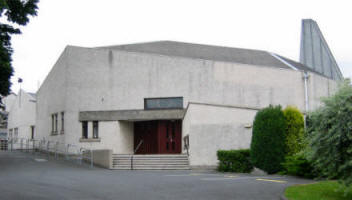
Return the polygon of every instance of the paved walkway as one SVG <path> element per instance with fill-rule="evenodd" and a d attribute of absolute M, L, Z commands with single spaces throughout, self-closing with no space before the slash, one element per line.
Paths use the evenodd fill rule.
<path fill-rule="evenodd" d="M 108 170 L 99 168 L 91 168 L 87 165 L 80 165 L 73 162 L 50 159 L 49 160 L 45 157 L 29 153 L 13 152 L 0 152 L 0 200 L 32 199 L 36 200 L 45 199 L 55 200 L 70 199 L 78 200 L 103 199 L 149 199 L 153 200 L 160 199 L 190 199 L 194 200 L 199 199 L 203 200 L 226 199 L 231 199 L 252 200 L 250 199 L 271 200 L 278 199 L 287 185 L 307 183 L 312 181 L 290 177 L 278 176 L 253 176 L 245 174 L 224 174 L 211 171 L 133 171 Z"/>

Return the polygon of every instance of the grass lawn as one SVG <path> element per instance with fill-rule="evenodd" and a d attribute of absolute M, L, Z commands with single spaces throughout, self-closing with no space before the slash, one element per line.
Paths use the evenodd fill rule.
<path fill-rule="evenodd" d="M 344 196 L 344 192 L 338 188 L 341 188 L 337 182 L 338 181 L 324 181 L 312 184 L 299 185 L 288 187 L 285 192 L 285 196 L 290 200 L 350 200 L 352 199 L 352 195 L 351 191 L 347 196 Z"/>

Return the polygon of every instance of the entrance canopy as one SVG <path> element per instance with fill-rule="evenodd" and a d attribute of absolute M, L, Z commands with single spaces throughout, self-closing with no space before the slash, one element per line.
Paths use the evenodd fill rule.
<path fill-rule="evenodd" d="M 163 109 L 161 110 L 126 110 L 104 111 L 81 111 L 79 114 L 79 120 L 82 121 L 117 121 L 121 120 L 126 121 L 139 121 L 156 120 L 183 119 L 185 113 L 185 109 Z"/>

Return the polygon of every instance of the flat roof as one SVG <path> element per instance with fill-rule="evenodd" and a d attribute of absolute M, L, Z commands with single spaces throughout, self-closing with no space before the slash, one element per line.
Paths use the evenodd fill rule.
<path fill-rule="evenodd" d="M 81 111 L 79 114 L 79 120 L 82 121 L 138 121 L 159 120 L 182 119 L 183 119 L 185 113 L 185 109 L 162 109 L 160 110 L 123 110 L 101 111 Z"/>

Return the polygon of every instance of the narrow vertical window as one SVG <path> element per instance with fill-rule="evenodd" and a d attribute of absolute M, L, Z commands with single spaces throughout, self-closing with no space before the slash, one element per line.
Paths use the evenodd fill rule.
<path fill-rule="evenodd" d="M 55 133 L 57 133 L 58 129 L 58 114 L 55 114 Z"/>
<path fill-rule="evenodd" d="M 18 128 L 15 128 L 14 130 L 14 134 L 15 142 L 17 142 L 18 138 Z"/>
<path fill-rule="evenodd" d="M 51 115 L 52 125 L 52 135 L 54 132 L 54 114 Z"/>
<path fill-rule="evenodd" d="M 64 112 L 61 112 L 61 134 L 64 134 Z"/>
<path fill-rule="evenodd" d="M 82 121 L 82 138 L 87 139 L 88 137 L 88 122 L 86 121 Z"/>
<path fill-rule="evenodd" d="M 98 121 L 93 121 L 93 138 L 98 138 L 99 137 L 98 132 Z"/>
<path fill-rule="evenodd" d="M 31 126 L 31 138 L 33 141 L 34 137 L 35 126 Z"/>

